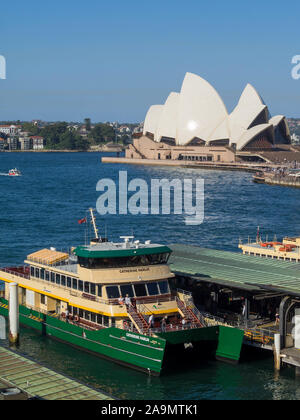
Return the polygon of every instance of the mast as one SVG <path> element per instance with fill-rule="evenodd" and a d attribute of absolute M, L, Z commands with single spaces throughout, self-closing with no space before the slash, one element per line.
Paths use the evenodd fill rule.
<path fill-rule="evenodd" d="M 95 233 L 95 237 L 98 241 L 99 237 L 98 230 L 96 224 L 96 220 L 94 214 L 94 210 L 95 209 L 91 208 L 90 207 L 89 212 L 90 210 L 91 220 L 94 230 Z"/>

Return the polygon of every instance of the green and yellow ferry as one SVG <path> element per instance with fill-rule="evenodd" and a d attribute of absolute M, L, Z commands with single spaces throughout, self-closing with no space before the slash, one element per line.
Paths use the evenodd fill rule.
<path fill-rule="evenodd" d="M 98 232 L 95 228 L 96 236 L 89 244 L 71 249 L 70 252 L 60 252 L 53 248 L 40 250 L 28 256 L 23 267 L 9 267 L 0 269 L 0 280 L 5 281 L 5 294 L 0 300 L 0 315 L 8 316 L 9 283 L 17 283 L 19 292 L 19 315 L 21 324 L 38 330 L 42 333 L 92 353 L 130 367 L 156 375 L 160 374 L 167 368 L 169 360 L 180 360 L 182 353 L 189 357 L 189 351 L 197 352 L 210 347 L 218 358 L 238 362 L 244 335 L 240 331 L 224 326 L 208 326 L 193 302 L 191 295 L 182 291 L 172 291 L 170 285 L 174 276 L 167 263 L 172 249 L 165 245 L 153 244 L 149 241 L 141 243 L 132 237 L 121 237 L 124 242 L 114 243 L 98 236 Z M 91 219 L 95 227 L 95 220 L 91 210 Z"/>

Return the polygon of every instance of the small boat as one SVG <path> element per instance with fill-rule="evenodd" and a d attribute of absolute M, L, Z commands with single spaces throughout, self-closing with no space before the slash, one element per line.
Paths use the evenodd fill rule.
<path fill-rule="evenodd" d="M 20 176 L 22 175 L 20 171 L 16 168 L 9 170 L 8 175 L 11 176 Z"/>
<path fill-rule="evenodd" d="M 253 182 L 261 184 L 265 183 L 265 177 L 263 172 L 257 172 L 253 177 Z"/>

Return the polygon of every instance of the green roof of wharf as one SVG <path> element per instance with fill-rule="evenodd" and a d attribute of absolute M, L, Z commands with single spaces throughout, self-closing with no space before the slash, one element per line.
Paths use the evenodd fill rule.
<path fill-rule="evenodd" d="M 190 276 L 196 279 L 207 282 L 254 292 L 259 290 L 266 289 L 300 296 L 300 264 L 298 263 L 253 256 L 243 255 L 242 253 L 225 251 L 204 248 L 188 245 L 175 244 L 169 245 L 173 252 L 169 260 L 171 270 L 175 273 Z"/>

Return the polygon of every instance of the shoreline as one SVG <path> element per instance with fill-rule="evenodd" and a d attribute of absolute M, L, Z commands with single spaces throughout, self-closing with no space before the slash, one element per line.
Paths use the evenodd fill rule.
<path fill-rule="evenodd" d="M 94 150 L 73 150 L 65 149 L 61 150 L 49 149 L 44 149 L 42 150 L 10 150 L 12 151 L 6 150 L 1 150 L 0 153 L 51 153 L 121 153 L 126 149 L 114 150 L 108 150 L 104 149 Z"/>
<path fill-rule="evenodd" d="M 142 159 L 135 159 L 119 157 L 104 157 L 100 160 L 103 163 L 130 164 L 135 165 L 160 166 L 177 167 L 206 169 L 217 170 L 241 171 L 250 172 L 256 172 L 262 168 L 271 167 L 275 167 L 275 165 L 265 164 L 257 164 L 253 165 L 249 164 L 237 163 L 198 162 L 177 160 L 164 160 Z"/>

